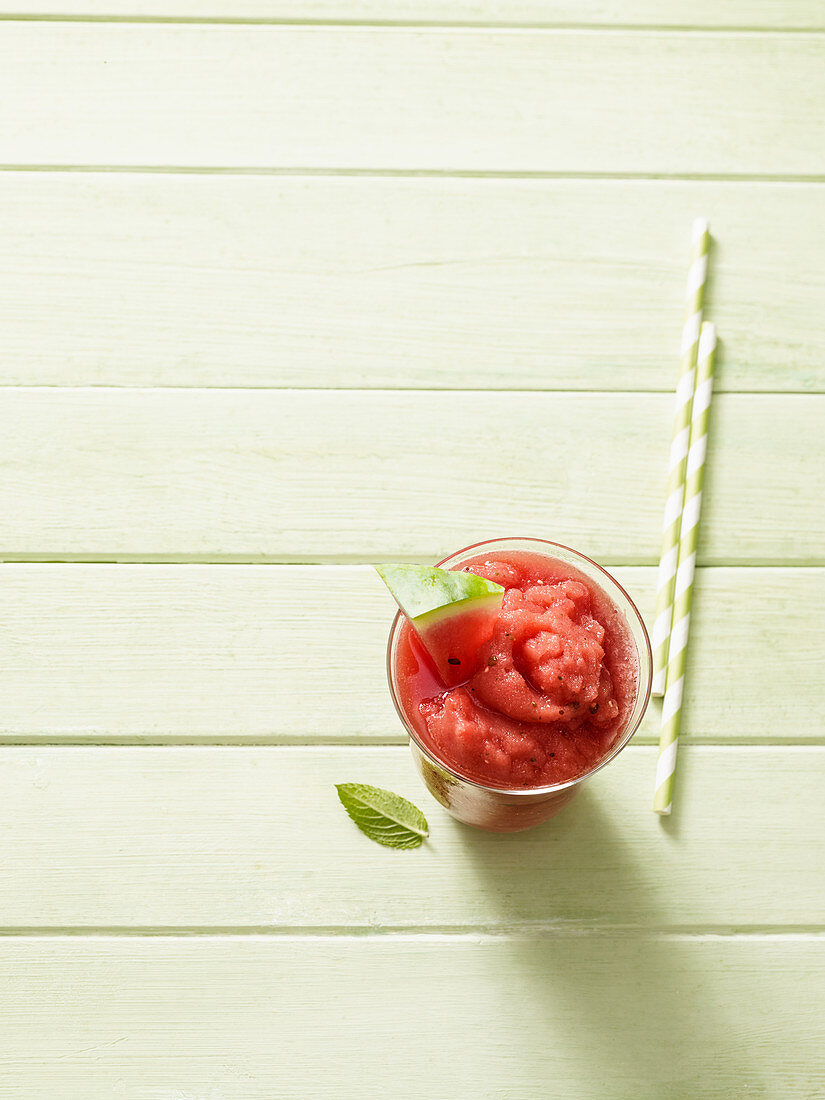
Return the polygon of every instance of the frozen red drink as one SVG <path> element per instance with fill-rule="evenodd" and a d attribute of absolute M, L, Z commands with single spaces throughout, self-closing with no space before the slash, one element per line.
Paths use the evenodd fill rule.
<path fill-rule="evenodd" d="M 446 568 L 464 570 L 500 584 L 506 590 L 486 636 L 467 662 L 465 640 L 456 636 L 455 647 L 467 666 L 467 678 L 448 688 L 407 620 L 400 618 L 391 637 L 390 670 L 394 698 L 416 745 L 423 750 L 419 763 L 433 793 L 462 819 L 497 829 L 523 828 L 552 814 L 571 798 L 577 783 L 611 757 L 624 744 L 640 721 L 649 693 L 649 652 L 646 633 L 634 605 L 616 582 L 598 566 L 569 549 L 536 540 L 509 540 L 470 548 L 443 563 Z M 473 787 L 490 793 L 486 801 L 497 813 L 478 816 L 455 811 Z"/>

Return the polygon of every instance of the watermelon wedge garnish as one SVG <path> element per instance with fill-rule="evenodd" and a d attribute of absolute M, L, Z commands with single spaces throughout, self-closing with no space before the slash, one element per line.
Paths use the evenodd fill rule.
<path fill-rule="evenodd" d="M 377 571 L 411 624 L 433 662 L 440 677 L 446 686 L 451 687 L 466 681 L 478 671 L 479 649 L 492 636 L 493 626 L 505 590 L 502 586 L 475 574 L 425 566 L 394 564 L 376 566 Z"/>

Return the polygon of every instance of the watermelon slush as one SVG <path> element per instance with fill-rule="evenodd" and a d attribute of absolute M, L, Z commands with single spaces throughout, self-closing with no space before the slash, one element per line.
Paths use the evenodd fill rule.
<path fill-rule="evenodd" d="M 618 752 L 641 720 L 649 694 L 649 645 L 642 620 L 626 593 L 604 570 L 572 550 L 539 540 L 504 540 L 477 546 L 448 559 L 444 566 L 466 570 L 503 585 L 506 593 L 482 643 L 474 648 L 464 681 L 449 687 L 443 682 L 414 631 L 402 616 L 395 625 L 390 648 L 390 678 L 394 699 L 411 735 L 414 755 L 432 792 L 456 817 L 484 827 L 505 830 L 524 828 L 557 812 L 575 793 L 578 783 Z M 455 647 L 467 666 L 467 648 L 461 620 L 457 618 Z"/>

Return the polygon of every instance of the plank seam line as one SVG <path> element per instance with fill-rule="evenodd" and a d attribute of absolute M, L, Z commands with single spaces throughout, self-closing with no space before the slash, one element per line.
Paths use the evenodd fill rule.
<path fill-rule="evenodd" d="M 242 566 L 367 566 L 378 563 L 397 560 L 397 554 L 379 553 L 369 557 L 362 554 L 325 556 L 283 554 L 278 555 L 211 554 L 197 555 L 181 553 L 157 554 L 148 553 L 110 554 L 102 551 L 88 554 L 61 554 L 54 552 L 31 553 L 5 552 L 0 548 L 0 565 L 110 565 L 183 566 L 189 565 Z M 772 558 L 741 560 L 703 557 L 696 568 L 761 569 L 820 569 L 825 567 L 825 558 L 811 558 L 795 560 Z M 646 568 L 656 566 L 656 560 L 651 556 L 611 561 L 604 559 L 606 565 L 615 568 Z M 404 555 L 404 560 L 412 564 L 432 564 L 432 556 L 411 553 Z"/>
<path fill-rule="evenodd" d="M 380 395 L 390 396 L 396 393 L 414 393 L 439 397 L 444 391 L 434 387 L 410 388 L 352 386 L 342 390 L 332 387 L 312 387 L 290 386 L 278 387 L 256 386 L 231 386 L 209 387 L 174 385 L 149 385 L 119 386 L 102 384 L 65 386 L 57 385 L 35 385 L 10 384 L 1 387 L 6 393 L 37 394 L 39 390 L 51 394 L 56 392 L 89 395 L 114 394 L 192 394 L 202 390 L 209 393 L 214 389 L 229 393 L 274 392 L 280 395 L 297 395 L 325 393 L 334 399 L 341 393 L 366 396 Z M 583 393 L 595 397 L 614 398 L 622 393 L 632 400 L 646 395 L 659 396 L 672 393 L 671 389 L 659 390 L 564 389 L 542 390 L 509 387 L 496 390 L 480 388 L 464 388 L 451 391 L 466 396 L 482 398 L 491 393 L 512 393 L 521 397 L 553 393 L 555 396 L 566 395 L 580 399 Z M 769 400 L 781 393 L 792 399 L 806 400 L 822 398 L 824 394 L 799 391 L 730 391 L 721 395 L 723 400 L 743 396 L 757 400 Z"/>
<path fill-rule="evenodd" d="M 321 939 L 450 940 L 464 939 L 498 941 L 520 938 L 548 937 L 627 938 L 647 937 L 675 941 L 711 940 L 825 940 L 825 926 L 818 924 L 806 925 L 700 926 L 654 926 L 622 924 L 596 927 L 579 924 L 572 922 L 510 924 L 506 926 L 466 925 L 380 927 L 376 925 L 360 926 L 186 926 L 96 926 L 12 927 L 0 929 L 0 939 L 46 938 L 221 938 L 315 940 Z"/>
<path fill-rule="evenodd" d="M 0 173 L 150 174 L 255 176 L 288 177 L 433 179 L 614 181 L 643 182 L 702 182 L 797 185 L 825 183 L 825 173 L 699 173 L 560 171 L 440 168 L 322 167 L 300 166 L 287 167 L 269 166 L 171 165 L 123 164 L 7 163 L 0 164 Z"/>
<path fill-rule="evenodd" d="M 753 24 L 695 24 L 613 23 L 562 21 L 555 22 L 483 20 L 430 20 L 317 18 L 242 16 L 172 16 L 131 14 L 51 13 L 8 12 L 0 15 L 0 22 L 209 26 L 262 26 L 266 27 L 362 29 L 399 30 L 412 29 L 442 31 L 495 32 L 541 32 L 549 35 L 559 33 L 606 35 L 674 35 L 763 37 L 768 36 L 818 37 L 825 33 L 825 28 L 811 25 L 790 27 Z"/>
<path fill-rule="evenodd" d="M 309 394 L 326 393 L 330 395 L 347 394 L 454 394 L 482 396 L 488 394 L 570 395 L 619 396 L 624 395 L 634 397 L 672 395 L 673 387 L 629 389 L 625 388 L 604 389 L 539 386 L 506 386 L 469 389 L 465 387 L 401 386 L 377 386 L 322 385 L 297 387 L 287 385 L 217 384 L 180 385 L 156 383 L 149 385 L 138 383 L 38 383 L 24 384 L 0 381 L 0 391 L 91 392 L 109 391 L 114 393 L 151 392 L 185 392 L 292 393 Z M 729 396 L 762 397 L 817 397 L 825 395 L 825 386 L 821 389 L 728 389 L 716 387 L 716 394 Z"/>
<path fill-rule="evenodd" d="M 13 555 L 4 557 L 0 553 L 0 564 L 12 569 L 16 566 L 27 568 L 31 566 L 39 567 L 64 566 L 81 569 L 86 566 L 101 566 L 110 570 L 116 567 L 127 566 L 131 569 L 145 567 L 147 571 L 166 566 L 191 568 L 196 571 L 210 568 L 235 570 L 264 569 L 271 567 L 279 569 L 357 569 L 370 574 L 375 562 L 374 558 L 315 560 L 288 561 L 274 560 L 257 561 L 207 560 L 187 559 L 180 562 L 169 562 L 150 560 L 129 562 L 118 560 L 79 557 L 68 559 L 45 558 L 41 560 L 26 558 L 19 560 Z M 781 570 L 793 571 L 808 570 L 813 574 L 821 572 L 822 565 L 806 565 L 793 562 L 764 565 L 760 563 L 742 563 L 731 565 L 727 563 L 702 562 L 696 565 L 697 572 L 713 570 L 739 570 L 752 569 L 768 571 Z M 656 562 L 644 563 L 621 561 L 604 558 L 603 563 L 606 568 L 654 569 Z"/>

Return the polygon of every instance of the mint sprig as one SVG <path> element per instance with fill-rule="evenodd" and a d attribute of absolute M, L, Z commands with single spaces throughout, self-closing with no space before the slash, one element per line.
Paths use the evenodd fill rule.
<path fill-rule="evenodd" d="M 345 783 L 335 785 L 339 798 L 351 819 L 366 836 L 384 846 L 401 849 L 418 848 L 429 835 L 428 824 L 422 812 L 413 804 L 395 793 L 365 784 Z"/>

